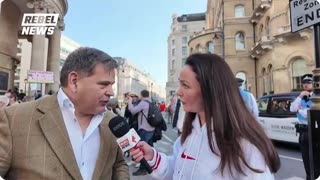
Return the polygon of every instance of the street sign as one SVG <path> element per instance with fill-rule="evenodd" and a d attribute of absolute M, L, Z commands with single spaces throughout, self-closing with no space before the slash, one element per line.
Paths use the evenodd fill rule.
<path fill-rule="evenodd" d="M 49 71 L 41 71 L 29 70 L 28 73 L 28 83 L 54 83 L 54 73 Z"/>
<path fill-rule="evenodd" d="M 303 29 L 316 24 L 320 22 L 320 4 L 318 0 L 290 0 L 290 12 L 291 28 L 291 32 L 295 32 Z"/>

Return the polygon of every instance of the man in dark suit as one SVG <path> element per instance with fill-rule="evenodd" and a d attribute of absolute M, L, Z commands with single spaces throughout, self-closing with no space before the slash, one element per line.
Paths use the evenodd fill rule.
<path fill-rule="evenodd" d="M 68 179 L 85 180 L 90 179 L 97 180 L 101 179 L 108 180 L 129 179 L 128 167 L 123 158 L 122 153 L 116 142 L 114 137 L 108 127 L 108 122 L 114 115 L 106 111 L 105 105 L 113 94 L 112 86 L 115 81 L 115 71 L 117 64 L 110 56 L 99 50 L 92 48 L 79 48 L 70 54 L 67 58 L 60 75 L 60 82 L 62 86 L 56 94 L 30 102 L 11 107 L 0 111 L 0 175 L 6 179 L 24 179 L 28 180 L 43 179 Z"/>

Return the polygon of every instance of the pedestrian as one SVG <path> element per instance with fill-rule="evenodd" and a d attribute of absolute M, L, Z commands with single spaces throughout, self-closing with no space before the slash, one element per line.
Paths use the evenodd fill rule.
<path fill-rule="evenodd" d="M 134 114 L 136 115 L 132 115 L 132 114 L 129 110 L 129 105 L 128 103 L 125 109 L 124 117 L 128 120 L 128 125 L 129 123 L 130 128 L 132 128 L 136 131 L 138 131 L 138 117 L 139 113 Z M 125 95 L 125 98 L 128 100 L 130 96 L 132 100 L 132 105 L 135 106 L 140 103 L 141 100 L 140 100 L 138 95 L 136 93 L 130 92 L 132 93 L 127 93 L 127 95 Z"/>
<path fill-rule="evenodd" d="M 0 175 L 5 179 L 17 179 L 32 180 L 36 179 L 77 180 L 119 179 L 129 180 L 128 166 L 123 158 L 122 152 L 108 126 L 109 120 L 115 116 L 111 113 L 106 111 L 105 105 L 113 94 L 112 86 L 115 82 L 115 72 L 117 68 L 117 62 L 110 56 L 104 52 L 94 48 L 82 47 L 72 52 L 67 58 L 60 72 L 60 80 L 61 88 L 53 95 L 33 101 L 14 106 L 0 110 Z"/>
<path fill-rule="evenodd" d="M 240 93 L 247 106 L 247 107 L 252 115 L 257 119 L 258 119 L 259 114 L 258 105 L 257 105 L 255 97 L 254 98 L 253 94 L 246 90 L 242 88 L 241 87 L 244 81 L 244 80 L 240 78 L 236 78 L 237 80 L 238 85 Z"/>
<path fill-rule="evenodd" d="M 165 103 L 164 102 L 163 100 L 159 105 L 160 112 L 163 113 L 165 111 L 166 107 Z"/>
<path fill-rule="evenodd" d="M 40 99 L 42 96 L 42 94 L 41 90 L 36 90 L 35 95 L 34 93 L 35 100 Z"/>
<path fill-rule="evenodd" d="M 24 101 L 24 97 L 27 95 L 22 91 L 24 90 L 20 89 L 20 93 L 18 95 L 18 100 L 20 101 Z"/>
<path fill-rule="evenodd" d="M 4 95 L 1 95 L 0 98 L 0 109 L 7 107 L 9 105 L 9 101 L 10 101 L 8 97 Z"/>
<path fill-rule="evenodd" d="M 299 145 L 301 150 L 304 166 L 306 173 L 306 180 L 310 180 L 310 171 L 309 162 L 310 164 L 309 155 L 309 137 L 308 124 L 307 111 L 311 108 L 312 104 L 311 97 L 313 94 L 313 78 L 312 80 L 313 76 L 312 74 L 306 74 L 302 76 L 302 78 L 303 90 L 297 98 L 292 102 L 290 107 L 290 111 L 293 112 L 297 113 L 297 117 L 299 122 L 296 126 L 296 130 L 299 134 Z M 313 156 L 314 176 L 315 180 L 319 177 L 320 173 L 320 153 L 319 155 L 320 149 L 320 138 L 314 135 L 313 140 Z"/>
<path fill-rule="evenodd" d="M 165 180 L 170 179 L 176 180 L 185 179 L 193 179 L 210 180 L 214 179 L 225 180 L 235 179 L 240 180 L 274 180 L 274 174 L 280 169 L 280 160 L 276 150 L 262 128 L 246 107 L 246 106 L 237 87 L 236 79 L 226 61 L 214 54 L 193 54 L 187 58 L 185 65 L 179 75 L 180 86 L 177 92 L 183 107 L 186 113 L 182 134 L 176 141 L 173 148 L 173 156 L 168 156 L 159 152 L 144 142 L 139 142 L 136 149 L 132 149 L 130 153 L 135 161 L 139 161 L 144 157 L 153 169 L 152 177 L 156 179 L 161 179 Z"/>
<path fill-rule="evenodd" d="M 14 91 L 9 91 L 11 92 L 7 92 L 5 95 L 9 98 L 9 102 L 8 106 L 12 106 L 17 105 L 21 102 L 16 100 L 18 100 L 18 94 Z"/>
<path fill-rule="evenodd" d="M 131 97 L 129 95 L 128 100 L 128 108 L 132 115 L 138 114 L 138 133 L 141 138 L 141 141 L 148 143 L 152 148 L 153 144 L 153 138 L 155 127 L 151 126 L 147 120 L 149 108 L 149 104 L 152 103 L 151 99 L 149 96 L 149 91 L 145 90 L 142 90 L 140 94 L 141 94 L 141 100 L 138 104 L 134 106 L 132 103 L 133 102 Z M 139 169 L 135 172 L 131 174 L 135 176 L 146 175 L 147 173 L 146 168 L 141 165 L 140 165 Z"/>
<path fill-rule="evenodd" d="M 175 95 L 172 95 L 170 98 L 168 108 L 168 124 L 174 123 L 173 122 L 174 115 L 176 108 L 176 100 Z"/>
<path fill-rule="evenodd" d="M 111 98 L 107 104 L 106 106 L 108 109 L 110 111 L 116 115 L 120 116 L 124 116 L 123 115 L 121 111 L 121 109 L 118 104 L 118 99 L 116 98 Z"/>

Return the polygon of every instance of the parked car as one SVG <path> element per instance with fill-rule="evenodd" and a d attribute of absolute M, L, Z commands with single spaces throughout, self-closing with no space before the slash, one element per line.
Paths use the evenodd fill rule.
<path fill-rule="evenodd" d="M 264 129 L 268 137 L 273 140 L 288 142 L 293 143 L 298 143 L 298 139 L 299 135 L 296 132 L 295 125 L 298 121 L 297 117 L 295 112 L 290 112 L 290 106 L 291 104 L 299 94 L 298 92 L 291 92 L 293 93 L 274 94 L 263 96 L 257 100 L 257 104 L 259 109 L 259 115 L 258 120 Z"/>

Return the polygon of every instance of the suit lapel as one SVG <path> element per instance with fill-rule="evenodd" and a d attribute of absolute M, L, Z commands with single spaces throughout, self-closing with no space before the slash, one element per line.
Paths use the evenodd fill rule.
<path fill-rule="evenodd" d="M 82 179 L 80 171 L 77 165 L 75 157 L 73 151 L 64 122 L 63 118 L 57 99 L 57 95 L 53 95 L 43 99 L 38 106 L 38 109 L 42 115 L 39 119 L 39 123 L 43 133 L 53 150 L 56 154 L 59 159 L 66 169 L 74 179 Z"/>
<path fill-rule="evenodd" d="M 100 144 L 99 155 L 96 164 L 95 170 L 93 176 L 93 180 L 97 180 L 101 178 L 100 177 L 108 161 L 110 155 L 112 143 L 111 145 L 111 134 L 108 130 L 108 123 L 111 118 L 115 116 L 114 115 L 108 112 L 107 112 L 102 122 L 99 127 L 100 133 Z"/>

